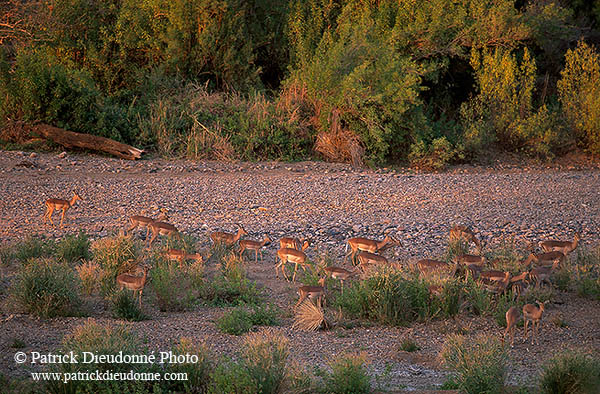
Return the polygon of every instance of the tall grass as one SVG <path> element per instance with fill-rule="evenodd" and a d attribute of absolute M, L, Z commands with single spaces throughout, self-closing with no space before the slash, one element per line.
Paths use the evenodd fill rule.
<path fill-rule="evenodd" d="M 93 257 L 100 267 L 99 272 L 100 291 L 103 296 L 110 297 L 116 286 L 116 277 L 120 274 L 124 273 L 132 269 L 138 264 L 140 256 L 140 247 L 131 238 L 125 237 L 108 237 L 96 241 L 92 246 Z"/>
<path fill-rule="evenodd" d="M 11 289 L 11 295 L 24 310 L 38 316 L 48 318 L 58 316 L 68 316 L 77 313 L 81 303 L 79 295 L 79 284 L 72 268 L 65 263 L 46 258 L 38 258 L 23 266 L 17 275 Z"/>
<path fill-rule="evenodd" d="M 29 236 L 23 241 L 18 243 L 13 246 L 13 256 L 17 262 L 26 263 L 28 260 L 43 257 L 49 257 L 53 255 L 55 251 L 56 245 L 55 241 L 51 240 L 46 240 Z"/>
<path fill-rule="evenodd" d="M 155 265 L 152 271 L 152 279 L 151 286 L 155 293 L 158 305 L 161 311 L 180 311 L 188 309 L 192 307 L 197 297 L 196 285 L 202 282 L 203 263 L 196 262 L 192 265 L 172 261 L 158 260 Z"/>
<path fill-rule="evenodd" d="M 245 272 L 243 262 L 235 252 L 228 252 L 218 264 L 219 270 L 215 277 L 204 282 L 200 289 L 200 297 L 212 304 L 222 306 L 229 305 L 254 304 L 260 301 L 259 293 L 255 283 L 248 279 Z"/>
<path fill-rule="evenodd" d="M 323 373 L 324 386 L 320 392 L 338 394 L 363 393 L 370 393 L 371 389 L 370 378 L 365 367 L 366 360 L 364 355 L 342 355 L 334 360 L 330 365 L 332 371 Z"/>
<path fill-rule="evenodd" d="M 254 306 L 250 311 L 244 307 L 238 307 L 225 313 L 222 317 L 217 320 L 217 326 L 220 331 L 233 335 L 240 335 L 249 332 L 253 327 L 260 326 L 274 326 L 279 324 L 278 311 L 274 306 L 258 306 Z"/>
<path fill-rule="evenodd" d="M 68 263 L 74 263 L 82 260 L 86 260 L 90 258 L 90 242 L 87 235 L 80 231 L 77 236 L 68 235 L 56 244 L 56 254 L 57 258 Z"/>
<path fill-rule="evenodd" d="M 600 392 L 600 360 L 598 357 L 594 358 L 579 352 L 568 351 L 557 355 L 548 361 L 544 366 L 540 378 L 540 393 L 545 394 L 590 394 Z"/>
<path fill-rule="evenodd" d="M 489 393 L 504 393 L 504 383 L 506 372 L 507 356 L 499 340 L 491 336 L 484 335 L 474 338 L 457 335 L 451 335 L 445 341 L 440 356 L 447 365 L 458 372 L 457 382 L 461 392 L 470 394 Z"/>

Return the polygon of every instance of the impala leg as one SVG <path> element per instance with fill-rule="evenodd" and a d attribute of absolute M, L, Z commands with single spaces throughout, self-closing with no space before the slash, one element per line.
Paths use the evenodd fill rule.
<path fill-rule="evenodd" d="M 64 218 L 66 213 L 66 209 L 63 208 L 61 218 L 60 227 L 64 226 L 63 225 Z"/>
<path fill-rule="evenodd" d="M 341 281 L 341 294 L 343 294 L 344 285 L 344 281 L 342 279 Z"/>
<path fill-rule="evenodd" d="M 51 224 L 54 226 L 54 224 L 52 220 L 52 216 L 54 209 L 51 207 L 49 207 L 48 210 L 48 219 L 49 219 Z"/>
<path fill-rule="evenodd" d="M 302 302 L 303 301 L 306 299 L 306 295 L 302 294 L 303 295 L 300 295 L 299 301 L 295 304 L 294 309 L 296 309 Z"/>
<path fill-rule="evenodd" d="M 258 250 L 255 250 L 255 263 L 258 263 Z"/>
<path fill-rule="evenodd" d="M 526 343 L 527 340 L 527 331 L 529 320 L 527 319 L 525 319 L 524 330 L 524 339 Z"/>
<path fill-rule="evenodd" d="M 295 265 L 294 272 L 292 280 L 292 282 L 295 282 L 295 278 L 297 273 L 298 264 L 296 263 Z"/>

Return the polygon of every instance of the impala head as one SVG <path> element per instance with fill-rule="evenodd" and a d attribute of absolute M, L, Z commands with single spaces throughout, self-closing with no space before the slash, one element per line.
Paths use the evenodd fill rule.
<path fill-rule="evenodd" d="M 531 241 L 533 242 L 529 242 L 526 247 L 526 250 L 532 252 L 536 250 L 539 246 L 539 241 Z"/>
<path fill-rule="evenodd" d="M 325 287 L 325 283 L 326 277 L 321 278 L 318 282 L 318 283 L 321 287 Z"/>
<path fill-rule="evenodd" d="M 168 221 L 169 219 L 169 218 L 166 213 L 166 210 L 161 210 L 157 217 L 157 220 L 160 221 Z"/>
<path fill-rule="evenodd" d="M 577 232 L 574 237 L 574 241 L 577 242 L 581 240 L 581 234 L 578 232 Z"/>
<path fill-rule="evenodd" d="M 74 202 L 78 200 L 84 201 L 82 200 L 84 200 L 77 192 L 73 191 L 73 202 Z"/>
<path fill-rule="evenodd" d="M 272 243 L 272 239 L 270 238 L 268 234 L 265 234 L 264 238 L 265 246 L 270 245 Z"/>
<path fill-rule="evenodd" d="M 537 304 L 540 311 L 543 312 L 544 312 L 545 304 L 546 306 L 547 301 L 546 301 L 542 303 L 541 302 L 536 300 L 536 304 Z"/>
<path fill-rule="evenodd" d="M 238 229 L 238 234 L 243 235 L 248 235 L 247 231 L 244 229 L 242 225 L 238 223 L 239 224 L 237 224 L 239 228 Z"/>

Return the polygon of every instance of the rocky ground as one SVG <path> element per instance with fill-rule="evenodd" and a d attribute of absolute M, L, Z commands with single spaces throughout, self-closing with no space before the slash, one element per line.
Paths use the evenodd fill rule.
<path fill-rule="evenodd" d="M 207 233 L 214 230 L 235 231 L 239 222 L 248 232 L 247 238 L 258 239 L 267 232 L 273 240 L 285 235 L 312 238 L 315 246 L 308 254 L 327 254 L 337 261 L 344 257 L 344 240 L 358 235 L 381 239 L 387 232 L 402 241 L 403 247 L 387 253 L 394 259 L 410 263 L 418 258 L 440 256 L 446 247 L 448 230 L 452 224 L 460 223 L 472 226 L 488 247 L 513 239 L 520 248 L 530 241 L 550 238 L 569 239 L 579 231 L 586 246 L 596 245 L 600 236 L 598 228 L 600 171 L 590 168 L 459 167 L 445 173 L 431 174 L 389 169 L 372 170 L 354 169 L 346 165 L 321 163 L 229 163 L 153 160 L 133 162 L 95 156 L 68 154 L 33 154 L 18 152 L 0 152 L 0 242 L 9 242 L 40 234 L 57 238 L 83 230 L 94 238 L 106 236 L 126 226 L 128 216 L 136 214 L 154 215 L 159 208 L 166 208 L 171 220 L 183 233 L 195 235 L 201 242 L 200 250 L 209 246 Z M 447 334 L 455 332 L 473 334 L 501 330 L 490 318 L 461 317 L 453 320 L 420 323 L 407 328 L 370 327 L 309 333 L 292 331 L 289 317 L 279 329 L 289 337 L 294 358 L 309 365 L 321 364 L 343 351 L 363 351 L 370 358 L 373 373 L 383 373 L 386 363 L 390 366 L 389 378 L 395 386 L 410 389 L 428 389 L 444 381 L 446 374 L 437 363 L 436 356 Z M 550 306 L 543 327 L 544 333 L 540 346 L 532 347 L 521 342 L 511 352 L 510 383 L 517 384 L 531 382 L 539 370 L 540 363 L 565 347 L 580 347 L 600 353 L 600 303 L 579 298 L 571 294 L 560 294 L 556 302 Z M 213 321 L 223 313 L 223 309 L 202 307 L 187 313 L 162 313 L 149 306 L 153 320 L 128 324 L 147 337 L 155 348 L 169 346 L 171 339 L 186 336 L 207 340 L 218 352 L 233 353 L 242 339 L 217 332 Z M 17 338 L 22 339 L 30 350 L 55 349 L 63 336 L 85 319 L 65 318 L 45 321 L 3 311 L 0 317 L 0 370 L 18 374 L 22 372 L 12 359 L 11 343 Z M 262 263 L 249 265 L 250 275 L 276 303 L 287 309 L 294 301 L 295 286 L 274 279 L 273 265 L 275 246 L 271 246 Z M 65 228 L 43 225 L 44 201 L 49 198 L 70 198 L 74 189 L 85 199 L 68 212 Z M 415 339 L 422 349 L 416 353 L 406 353 L 398 350 L 399 341 L 408 336 Z M 95 317 L 102 321 L 112 321 L 109 313 L 98 311 Z M 551 323 L 559 317 L 566 325 Z"/>

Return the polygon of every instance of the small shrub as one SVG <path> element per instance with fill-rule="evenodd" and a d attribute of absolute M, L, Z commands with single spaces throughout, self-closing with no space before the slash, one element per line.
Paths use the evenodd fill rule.
<path fill-rule="evenodd" d="M 241 393 L 248 394 L 260 392 L 256 382 L 252 377 L 243 363 L 238 363 L 229 361 L 231 362 L 224 362 L 219 364 L 210 376 L 212 384 L 208 391 L 210 394 L 233 393 Z"/>
<path fill-rule="evenodd" d="M 152 280 L 151 285 L 156 295 L 158 305 L 161 311 L 180 311 L 185 310 L 191 307 L 195 299 L 193 292 L 192 278 L 182 267 L 178 262 L 160 262 L 152 269 Z"/>
<path fill-rule="evenodd" d="M 573 267 L 573 285 L 579 295 L 586 297 L 600 300 L 600 248 L 591 249 L 579 248 L 577 250 L 577 258 L 576 263 Z"/>
<path fill-rule="evenodd" d="M 460 150 L 457 150 L 448 140 L 445 136 L 443 136 L 432 140 L 430 144 L 427 144 L 421 139 L 411 146 L 411 150 L 408 156 L 411 166 L 428 171 L 437 171 L 445 169 L 451 162 L 454 158 L 461 155 Z"/>
<path fill-rule="evenodd" d="M 544 366 L 540 379 L 540 392 L 546 394 L 590 394 L 600 392 L 600 361 L 584 354 L 575 352 L 567 352 L 558 355 L 552 359 Z"/>
<path fill-rule="evenodd" d="M 139 249 L 132 239 L 125 237 L 113 237 L 111 238 L 103 238 L 93 243 L 92 248 L 94 259 L 99 265 L 101 269 L 100 282 L 100 290 L 102 295 L 107 296 L 111 295 L 116 285 L 116 278 L 118 275 L 129 271 L 136 266 L 139 256 Z"/>
<path fill-rule="evenodd" d="M 255 326 L 272 326 L 278 324 L 278 311 L 273 307 L 255 306 L 251 312 L 242 306 L 225 313 L 217 322 L 217 326 L 220 331 L 233 335 L 241 335 L 248 332 Z"/>
<path fill-rule="evenodd" d="M 332 370 L 331 373 L 323 373 L 324 385 L 324 392 L 328 393 L 339 394 L 364 393 L 371 393 L 370 378 L 365 367 L 365 357 L 362 355 L 345 355 L 338 358 L 330 365 Z"/>
<path fill-rule="evenodd" d="M 25 263 L 31 259 L 34 259 L 42 257 L 50 257 L 54 252 L 55 246 L 55 242 L 51 240 L 44 240 L 32 237 L 27 237 L 23 242 L 17 243 L 14 247 L 14 258 L 21 263 Z"/>
<path fill-rule="evenodd" d="M 18 338 L 14 338 L 11 345 L 10 344 L 11 348 L 18 349 L 24 348 L 26 345 L 26 343 L 22 340 Z"/>
<path fill-rule="evenodd" d="M 467 393 L 502 393 L 506 371 L 507 358 L 502 345 L 496 338 L 489 336 L 480 336 L 474 339 L 458 335 L 452 335 L 447 338 L 440 355 L 446 364 L 457 371 L 458 375 L 456 379 L 461 391 Z"/>
<path fill-rule="evenodd" d="M 457 239 L 449 241 L 447 250 L 445 254 L 445 261 L 450 262 L 457 256 L 469 253 L 469 245 L 468 241 L 462 238 Z"/>
<path fill-rule="evenodd" d="M 139 321 L 146 320 L 147 316 L 142 311 L 139 306 L 138 300 L 134 293 L 128 290 L 122 290 L 114 293 L 112 297 L 112 305 L 113 313 L 116 318 L 123 319 L 129 321 Z"/>
<path fill-rule="evenodd" d="M 86 260 L 90 258 L 90 242 L 87 235 L 81 231 L 77 236 L 69 235 L 56 244 L 56 254 L 57 258 L 68 263 L 74 263 L 80 260 Z"/>
<path fill-rule="evenodd" d="M 323 327 L 327 327 L 328 325 L 327 320 L 326 322 L 324 311 L 319 302 L 316 306 L 313 302 L 305 301 L 297 307 L 292 328 L 309 331 L 315 331 Z"/>
<path fill-rule="evenodd" d="M 78 284 L 73 270 L 66 264 L 47 259 L 37 259 L 24 266 L 18 274 L 11 290 L 12 295 L 19 305 L 29 313 L 39 316 L 48 318 L 58 316 L 67 316 L 75 314 L 81 304 L 78 292 Z"/>
<path fill-rule="evenodd" d="M 92 294 L 98 290 L 98 283 L 100 276 L 100 268 L 97 262 L 93 261 L 82 262 L 76 269 L 80 278 L 84 292 L 88 295 Z"/>
<path fill-rule="evenodd" d="M 287 339 L 271 330 L 267 330 L 262 332 L 252 333 L 247 336 L 242 347 L 242 358 L 250 375 L 260 389 L 261 393 L 277 393 L 282 389 L 287 372 L 286 365 L 289 353 Z"/>
<path fill-rule="evenodd" d="M 400 351 L 410 352 L 414 352 L 420 350 L 420 348 L 414 340 L 410 338 L 404 338 L 401 343 L 399 347 Z"/>
<path fill-rule="evenodd" d="M 225 257 L 220 266 L 220 273 L 210 281 L 205 281 L 200 287 L 200 297 L 214 305 L 221 306 L 247 304 L 255 304 L 259 302 L 260 297 L 255 283 L 247 279 L 246 274 L 243 268 L 243 263 L 233 252 Z"/>
<path fill-rule="evenodd" d="M 181 338 L 179 344 L 172 349 L 174 355 L 194 355 L 198 357 L 198 362 L 194 363 L 179 363 L 169 364 L 167 367 L 168 372 L 175 373 L 183 373 L 187 374 L 187 380 L 180 380 L 165 381 L 163 387 L 170 392 L 186 392 L 203 393 L 207 392 L 210 385 L 210 376 L 214 368 L 213 356 L 207 347 L 204 343 L 198 344 L 187 338 Z"/>

